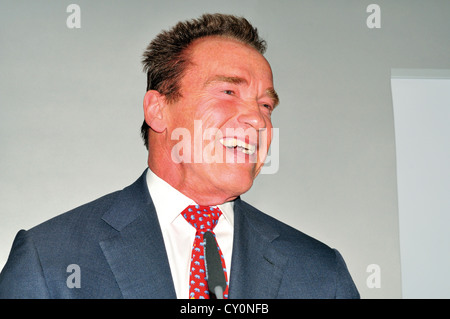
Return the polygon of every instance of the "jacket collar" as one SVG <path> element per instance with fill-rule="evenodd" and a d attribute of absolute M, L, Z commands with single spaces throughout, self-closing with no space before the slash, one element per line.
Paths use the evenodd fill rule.
<path fill-rule="evenodd" d="M 117 231 L 116 235 L 99 243 L 115 277 L 124 298 L 176 298 L 176 295 L 163 239 L 155 209 L 147 188 L 144 172 L 137 181 L 119 193 L 116 201 L 103 216 L 103 220 Z"/>
<path fill-rule="evenodd" d="M 271 299 L 277 297 L 283 274 L 288 258 L 276 249 L 274 242 L 280 235 L 278 232 L 267 220 L 263 221 L 265 215 L 238 198 L 235 202 L 235 216 L 233 250 L 232 262 L 230 278 L 230 298 L 238 299 L 243 298 L 266 298 Z"/>

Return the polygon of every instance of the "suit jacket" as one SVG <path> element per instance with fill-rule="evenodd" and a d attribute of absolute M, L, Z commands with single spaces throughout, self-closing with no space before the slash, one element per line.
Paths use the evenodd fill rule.
<path fill-rule="evenodd" d="M 120 191 L 112 193 L 47 221 L 27 231 L 22 230 L 16 235 L 9 258 L 0 275 L 0 298 L 176 298 L 175 292 L 163 239 L 155 209 L 148 191 L 144 173 L 136 182 Z M 360 298 L 341 255 L 337 251 L 259 211 L 239 198 L 235 201 L 234 240 L 228 298 Z"/>

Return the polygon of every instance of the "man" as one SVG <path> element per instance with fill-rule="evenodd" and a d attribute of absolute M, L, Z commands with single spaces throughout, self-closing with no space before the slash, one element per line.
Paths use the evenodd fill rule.
<path fill-rule="evenodd" d="M 262 167 L 271 141 L 271 114 L 278 103 L 270 66 L 264 57 L 265 43 L 247 20 L 229 15 L 215 14 L 180 23 L 170 30 L 162 32 L 152 41 L 144 54 L 144 68 L 148 75 L 147 92 L 144 98 L 144 123 L 141 131 L 148 150 L 148 168 L 136 182 L 122 190 L 103 197 L 50 220 L 27 231 L 21 230 L 15 238 L 9 259 L 0 276 L 0 297 L 15 298 L 299 298 L 358 298 L 359 294 L 340 254 L 335 250 L 263 213 L 241 200 L 239 196 L 249 189 Z M 209 231 L 213 236 L 223 270 L 223 292 L 213 293 L 206 274 L 204 238 Z"/>

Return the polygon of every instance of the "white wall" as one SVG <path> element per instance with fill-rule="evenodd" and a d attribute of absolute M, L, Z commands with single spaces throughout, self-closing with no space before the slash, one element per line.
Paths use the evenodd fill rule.
<path fill-rule="evenodd" d="M 392 82 L 397 158 L 398 189 L 402 288 L 404 298 L 450 298 L 450 234 L 449 230 L 450 218 L 450 70 L 405 70 L 394 70 Z"/>

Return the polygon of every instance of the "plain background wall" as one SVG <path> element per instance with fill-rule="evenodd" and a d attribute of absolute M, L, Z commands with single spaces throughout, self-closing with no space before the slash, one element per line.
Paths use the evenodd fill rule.
<path fill-rule="evenodd" d="M 390 68 L 450 68 L 449 51 L 450 1 L 337 1 L 333 0 L 285 1 L 75 1 L 8 1 L 0 0 L 0 268 L 5 263 L 14 237 L 19 229 L 27 229 L 45 220 L 109 192 L 120 189 L 134 181 L 146 167 L 146 152 L 138 133 L 143 118 L 142 105 L 146 79 L 140 63 L 142 51 L 156 34 L 179 21 L 196 17 L 206 12 L 230 13 L 245 16 L 256 26 L 268 43 L 267 58 L 272 66 L 281 104 L 273 115 L 273 124 L 280 129 L 279 169 L 276 174 L 259 175 L 253 187 L 243 198 L 267 213 L 338 249 L 343 255 L 363 298 L 401 298 L 401 285 L 396 178 L 395 140 L 390 79 Z M 77 3 L 81 9 L 81 29 L 70 29 L 66 27 L 67 5 Z M 368 29 L 366 7 L 373 2 L 381 7 L 381 29 Z M 381 271 L 379 288 L 369 288 L 367 266 L 376 263 Z"/>
<path fill-rule="evenodd" d="M 450 220 L 450 165 L 450 70 L 439 70 L 438 74 L 429 70 L 415 70 L 415 74 L 406 75 L 400 71 L 393 72 L 392 87 L 396 140 L 399 223 L 402 281 L 402 294 L 404 298 L 450 298 L 450 234 L 449 230 Z"/>

